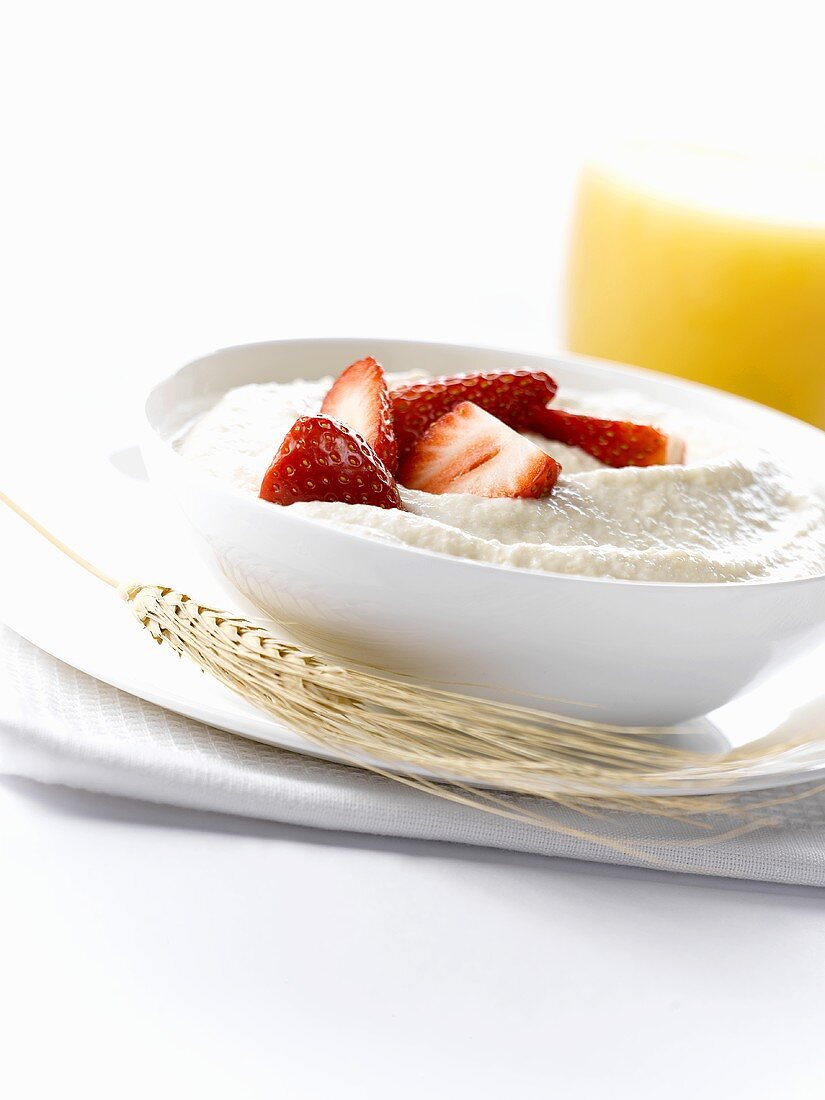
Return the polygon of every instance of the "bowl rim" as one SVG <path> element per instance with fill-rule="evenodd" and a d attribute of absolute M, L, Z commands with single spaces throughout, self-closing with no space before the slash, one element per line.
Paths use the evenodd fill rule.
<path fill-rule="evenodd" d="M 813 425 L 750 399 L 697 382 L 638 366 L 558 349 L 549 352 L 531 351 L 487 345 L 386 337 L 326 336 L 322 337 L 293 337 L 228 345 L 196 357 L 153 384 L 143 402 L 144 426 L 150 436 L 188 476 L 238 506 L 255 509 L 258 515 L 275 515 L 270 504 L 205 472 L 178 452 L 153 418 L 150 406 L 181 375 L 191 372 L 218 356 L 239 351 L 289 345 L 355 343 L 365 346 L 380 344 L 470 351 L 521 356 L 532 360 L 561 361 L 574 367 L 578 364 L 653 380 L 666 389 L 686 389 L 710 394 L 734 405 L 741 405 L 784 423 L 825 444 L 825 433 Z M 737 591 L 747 588 L 793 588 L 825 582 L 825 573 L 799 578 L 757 578 L 733 581 L 654 581 L 556 572 L 475 560 L 415 546 L 399 545 L 340 528 L 311 517 L 289 514 L 289 507 L 277 509 L 277 517 L 315 531 L 320 527 L 330 536 L 356 544 L 368 543 L 385 551 L 423 556 L 454 567 L 468 567 L 508 574 L 526 575 L 556 582 L 584 582 L 591 585 L 628 586 L 646 589 Z"/>

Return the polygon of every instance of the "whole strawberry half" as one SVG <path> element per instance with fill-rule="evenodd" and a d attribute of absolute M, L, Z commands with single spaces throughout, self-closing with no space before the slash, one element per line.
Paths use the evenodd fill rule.
<path fill-rule="evenodd" d="M 382 508 L 400 508 L 401 503 L 397 485 L 393 476 L 366 441 L 347 426 L 325 416 L 299 417 L 287 434 L 264 477 L 260 492 L 261 499 L 286 506 L 297 502 L 321 501 L 371 505 Z"/>
<path fill-rule="evenodd" d="M 530 441 L 475 404 L 462 402 L 431 425 L 402 461 L 398 477 L 404 486 L 433 494 L 464 493 L 488 497 L 535 498 L 547 495 L 553 488 L 561 470 L 560 465 Z"/>
<path fill-rule="evenodd" d="M 436 420 L 462 402 L 469 401 L 515 429 L 524 428 L 534 408 L 544 406 L 554 397 L 557 387 L 555 381 L 545 373 L 525 369 L 499 373 L 477 373 L 427 380 L 390 389 L 390 393 L 399 453 L 402 457 Z"/>
<path fill-rule="evenodd" d="M 321 408 L 321 413 L 343 423 L 363 437 L 392 473 L 396 471 L 398 454 L 393 421 L 393 416 L 384 369 L 373 357 L 367 357 L 352 364 L 339 376 L 327 394 Z"/>
<path fill-rule="evenodd" d="M 607 420 L 548 408 L 534 410 L 527 427 L 548 439 L 579 447 L 603 463 L 613 467 L 642 466 L 684 463 L 685 444 L 675 436 L 669 436 L 650 426 L 624 421 Z"/>

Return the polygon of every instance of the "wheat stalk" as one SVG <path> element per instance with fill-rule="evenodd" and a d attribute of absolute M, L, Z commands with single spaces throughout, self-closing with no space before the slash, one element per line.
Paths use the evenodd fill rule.
<path fill-rule="evenodd" d="M 166 642 L 177 654 L 188 656 L 228 687 L 318 745 L 343 751 L 361 764 L 367 758 L 448 777 L 458 777 L 505 790 L 529 794 L 546 793 L 550 779 L 555 789 L 583 792 L 584 781 L 617 793 L 631 776 L 638 780 L 666 765 L 671 769 L 707 761 L 704 757 L 659 744 L 637 733 L 402 681 L 334 663 L 280 639 L 261 626 L 200 604 L 181 592 L 152 585 L 126 585 L 119 588 L 137 618 L 157 642 Z"/>
<path fill-rule="evenodd" d="M 171 588 L 148 584 L 121 584 L 72 550 L 0 490 L 0 499 L 64 554 L 101 581 L 116 589 L 154 640 L 188 658 L 233 691 L 318 746 L 371 771 L 426 792 L 500 816 L 547 827 L 639 855 L 622 841 L 550 819 L 548 809 L 567 806 L 591 818 L 620 807 L 692 822 L 709 832 L 708 814 L 737 815 L 734 827 L 706 838 L 716 840 L 770 823 L 725 795 L 724 788 L 749 763 L 763 763 L 802 743 L 776 745 L 731 757 L 709 757 L 682 749 L 655 736 L 667 731 L 619 728 L 403 681 L 337 663 L 278 638 L 267 629 L 244 618 L 211 608 Z M 694 782 L 717 783 L 721 794 L 702 798 L 645 794 L 645 788 Z"/>

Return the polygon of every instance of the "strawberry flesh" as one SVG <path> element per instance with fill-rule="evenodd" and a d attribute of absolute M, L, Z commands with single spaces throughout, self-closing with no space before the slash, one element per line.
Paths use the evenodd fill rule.
<path fill-rule="evenodd" d="M 478 373 L 427 380 L 390 389 L 399 453 L 402 457 L 436 420 L 462 402 L 471 402 L 516 430 L 524 428 L 535 408 L 544 406 L 554 397 L 557 387 L 555 381 L 545 373 L 525 369 L 507 372 Z"/>
<path fill-rule="evenodd" d="M 381 365 L 373 357 L 367 357 L 352 364 L 339 376 L 327 394 L 321 408 L 321 413 L 341 422 L 363 437 L 390 471 L 394 473 L 397 467 L 398 454 L 393 423 L 393 414 L 385 374 Z"/>
<path fill-rule="evenodd" d="M 326 416 L 304 417 L 299 418 L 287 434 L 263 479 L 259 496 L 264 500 L 281 505 L 289 505 L 296 502 L 321 501 L 369 505 L 382 508 L 401 508 L 401 503 L 396 480 L 367 442 L 349 427 Z"/>
<path fill-rule="evenodd" d="M 674 436 L 669 436 L 650 426 L 624 421 L 607 420 L 548 408 L 535 409 L 527 425 L 529 429 L 549 439 L 580 448 L 603 463 L 612 467 L 645 466 L 665 464 L 680 464 L 684 462 L 685 450 L 683 442 Z"/>
<path fill-rule="evenodd" d="M 433 494 L 464 493 L 487 497 L 536 498 L 547 495 L 555 484 L 561 469 L 558 463 L 530 441 L 472 402 L 462 402 L 431 425 L 402 461 L 399 479 L 404 486 Z"/>

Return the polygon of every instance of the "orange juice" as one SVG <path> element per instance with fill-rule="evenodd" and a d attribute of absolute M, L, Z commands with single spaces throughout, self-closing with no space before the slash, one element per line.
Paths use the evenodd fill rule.
<path fill-rule="evenodd" d="M 825 170 L 809 167 L 796 169 L 739 157 L 661 146 L 631 146 L 584 169 L 580 177 L 568 265 L 566 338 L 570 350 L 672 373 L 750 397 L 825 428 Z"/>

